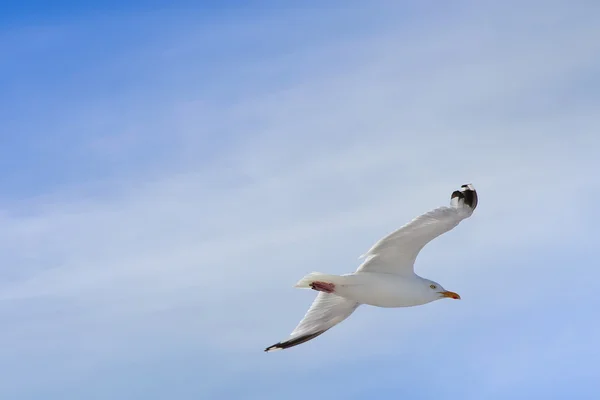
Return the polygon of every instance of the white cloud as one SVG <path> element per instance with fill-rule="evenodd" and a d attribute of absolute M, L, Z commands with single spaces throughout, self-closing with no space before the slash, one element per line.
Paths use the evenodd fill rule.
<path fill-rule="evenodd" d="M 351 271 L 358 265 L 357 257 L 381 236 L 420 213 L 447 202 L 450 193 L 460 184 L 474 182 L 482 197 L 475 217 L 428 246 L 418 260 L 419 272 L 478 299 L 456 308 L 455 304 L 441 304 L 421 309 L 396 311 L 410 332 L 389 321 L 393 314 L 367 308 L 319 341 L 340 349 L 367 336 L 376 324 L 418 342 L 418 335 L 440 319 L 473 318 L 489 300 L 481 300 L 480 281 L 495 277 L 501 280 L 488 283 L 494 290 L 508 290 L 504 274 L 536 277 L 542 285 L 556 285 L 555 279 L 539 273 L 554 267 L 531 255 L 526 265 L 506 254 L 527 254 L 529 248 L 569 253 L 592 228 L 587 222 L 587 197 L 597 193 L 598 98 L 582 104 L 570 93 L 580 72 L 597 68 L 598 41 L 586 40 L 599 34 L 596 22 L 576 11 L 547 8 L 536 21 L 514 13 L 511 31 L 499 32 L 494 26 L 498 19 L 479 10 L 463 13 L 451 25 L 404 30 L 385 26 L 359 41 L 330 40 L 324 45 L 248 64 L 259 81 L 288 69 L 295 74 L 282 85 L 272 82 L 264 89 L 244 84 L 237 92 L 224 81 L 232 71 L 216 75 L 215 89 L 222 85 L 232 96 L 210 103 L 214 91 L 199 91 L 205 81 L 192 72 L 204 60 L 196 60 L 184 70 L 192 85 L 180 96 L 166 89 L 164 98 L 146 100 L 129 106 L 142 111 L 147 102 L 149 113 L 133 113 L 133 121 L 104 102 L 102 115 L 112 115 L 111 132 L 95 136 L 85 145 L 110 161 L 116 152 L 126 167 L 126 155 L 150 136 L 152 145 L 174 141 L 173 152 L 155 161 L 162 169 L 123 170 L 123 178 L 43 194 L 22 204 L 5 202 L 0 219 L 0 253 L 6 265 L 0 287 L 2 314 L 11 326 L 0 337 L 13 342 L 17 353 L 30 344 L 22 335 L 37 331 L 58 341 L 38 344 L 44 350 L 79 337 L 75 359 L 86 357 L 90 368 L 111 361 L 94 346 L 126 351 L 131 336 L 148 329 L 165 342 L 182 341 L 192 347 L 248 356 L 232 369 L 248 368 L 256 359 L 246 354 L 285 336 L 303 314 L 311 298 L 290 288 L 297 278 L 312 270 L 339 273 Z M 516 287 L 531 307 L 541 307 L 545 294 Z M 380 354 L 392 337 L 384 335 L 367 350 Z M 35 310 L 35 318 L 21 318 L 7 305 Z M 316 345 L 289 356 L 296 361 L 323 348 Z M 517 298 L 503 304 L 503 312 L 519 308 Z M 573 273 L 589 273 L 585 264 L 573 265 Z M 90 123 L 89 114 L 74 125 Z M 278 32 L 261 32 L 265 39 Z M 564 102 L 571 97 L 576 107 Z M 169 53 L 176 63 L 177 51 Z"/>

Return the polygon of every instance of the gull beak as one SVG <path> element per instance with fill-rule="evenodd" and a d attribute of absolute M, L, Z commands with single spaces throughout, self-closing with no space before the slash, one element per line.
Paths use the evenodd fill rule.
<path fill-rule="evenodd" d="M 439 292 L 443 298 L 461 299 L 461 298 L 457 293 L 449 291 L 442 291 L 444 292 Z"/>

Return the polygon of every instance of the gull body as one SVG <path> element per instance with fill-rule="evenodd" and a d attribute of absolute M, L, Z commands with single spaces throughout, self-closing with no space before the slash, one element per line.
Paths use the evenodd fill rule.
<path fill-rule="evenodd" d="M 354 273 L 342 275 L 331 275 L 318 272 L 310 273 L 296 283 L 295 287 L 317 290 L 319 293 L 304 317 L 287 339 L 266 348 L 267 352 L 289 348 L 313 339 L 340 323 L 353 313 L 361 304 L 389 308 L 409 307 L 422 305 L 444 298 L 460 299 L 459 295 L 442 287 L 439 283 L 419 276 L 414 272 L 414 263 L 421 249 L 433 239 L 454 228 L 463 220 L 471 216 L 478 204 L 478 196 L 472 184 L 466 184 L 452 193 L 450 206 L 440 207 L 419 216 L 400 228 L 379 240 L 361 257 L 365 259 Z"/>
<path fill-rule="evenodd" d="M 320 274 L 309 275 L 295 285 L 300 288 L 310 287 L 311 280 L 316 279 L 334 284 L 336 295 L 361 304 L 387 308 L 411 307 L 425 304 L 448 296 L 441 293 L 452 293 L 447 291 L 439 284 L 433 281 L 422 278 L 415 274 L 405 276 L 393 274 L 372 272 L 359 272 L 340 276 Z M 436 289 L 431 288 L 432 284 Z"/>

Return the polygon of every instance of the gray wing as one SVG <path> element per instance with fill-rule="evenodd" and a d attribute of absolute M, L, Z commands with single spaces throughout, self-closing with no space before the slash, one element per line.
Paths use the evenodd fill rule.
<path fill-rule="evenodd" d="M 275 344 L 265 349 L 266 353 L 278 350 L 290 348 L 308 341 L 315 338 L 341 322 L 351 315 L 360 304 L 354 301 L 346 299 L 337 295 L 320 292 L 314 301 L 304 317 L 286 340 Z"/>
<path fill-rule="evenodd" d="M 414 271 L 414 263 L 421 249 L 432 240 L 455 227 L 463 220 L 471 216 L 477 205 L 478 201 L 477 194 L 472 184 L 465 184 L 458 190 L 453 192 L 451 196 L 451 203 L 449 207 L 440 207 L 419 216 L 397 230 L 391 233 L 374 244 L 364 256 L 366 260 L 358 267 L 357 272 L 370 272 L 391 273 L 403 275 L 412 275 Z"/>

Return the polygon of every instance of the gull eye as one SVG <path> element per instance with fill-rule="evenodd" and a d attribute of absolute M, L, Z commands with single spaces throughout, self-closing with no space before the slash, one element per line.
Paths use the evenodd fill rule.
<path fill-rule="evenodd" d="M 431 284 L 430 287 L 432 289 L 436 289 L 437 288 L 436 285 Z"/>

